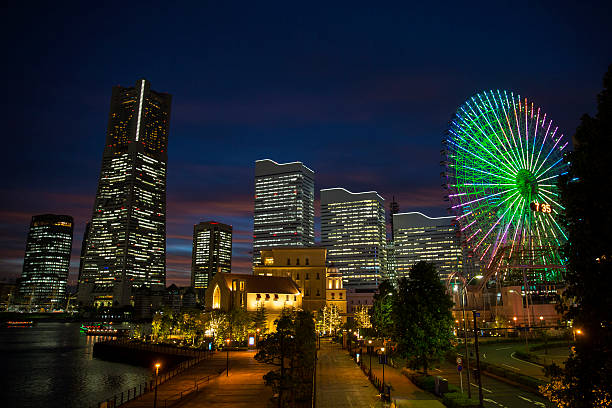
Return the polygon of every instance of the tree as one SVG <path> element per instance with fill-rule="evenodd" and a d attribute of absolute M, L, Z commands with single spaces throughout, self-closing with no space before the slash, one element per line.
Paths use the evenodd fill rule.
<path fill-rule="evenodd" d="M 567 156 L 571 168 L 568 174 L 560 178 L 561 202 L 565 208 L 563 223 L 568 234 L 568 241 L 563 250 L 568 260 L 566 275 L 567 288 L 564 292 L 565 303 L 572 305 L 565 308 L 566 318 L 573 321 L 574 328 L 579 328 L 583 334 L 576 337 L 575 353 L 566 361 L 564 370 L 560 370 L 554 375 L 551 390 L 551 399 L 561 406 L 580 407 L 608 406 L 612 404 L 612 295 L 610 291 L 612 284 L 612 241 L 609 236 L 612 226 L 612 211 L 610 200 L 603 197 L 612 187 L 612 174 L 609 168 L 612 146 L 612 64 L 603 79 L 603 89 L 599 96 L 596 116 L 583 115 L 574 137 L 574 151 Z"/>
<path fill-rule="evenodd" d="M 357 307 L 357 310 L 354 315 L 355 322 L 358 329 L 366 329 L 372 327 L 369 309 L 366 305 L 361 305 Z"/>
<path fill-rule="evenodd" d="M 267 313 L 264 305 L 258 307 L 257 311 L 254 312 L 252 316 L 252 327 L 254 331 L 260 330 L 260 335 L 267 333 L 268 328 L 267 317 Z"/>
<path fill-rule="evenodd" d="M 276 331 L 268 335 L 258 343 L 259 350 L 255 357 L 256 360 L 279 367 L 268 372 L 264 377 L 266 385 L 272 386 L 274 394 L 278 395 L 275 401 L 279 407 L 292 407 L 301 402 L 309 401 L 312 395 L 312 377 L 314 370 L 316 348 L 314 324 L 314 318 L 311 313 L 302 311 L 294 312 L 286 310 L 275 323 Z"/>
<path fill-rule="evenodd" d="M 452 333 L 451 329 L 453 321 L 451 310 L 453 303 L 438 275 L 435 267 L 432 263 L 420 262 L 411 267 L 409 278 L 401 278 L 397 293 L 393 295 L 391 318 L 393 322 L 393 333 L 392 337 L 397 343 L 399 353 L 407 359 L 407 364 L 414 368 L 423 368 L 426 375 L 431 363 L 440 359 L 451 346 Z"/>
<path fill-rule="evenodd" d="M 390 280 L 384 280 L 379 286 L 378 291 L 374 296 L 373 301 L 373 305 L 370 311 L 371 317 L 370 322 L 379 335 L 387 338 L 391 337 L 393 330 L 392 309 L 393 301 L 393 297 L 395 293 L 395 289 Z"/>

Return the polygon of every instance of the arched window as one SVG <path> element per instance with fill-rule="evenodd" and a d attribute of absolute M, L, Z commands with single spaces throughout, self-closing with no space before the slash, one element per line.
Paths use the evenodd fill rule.
<path fill-rule="evenodd" d="M 287 258 L 287 265 L 291 265 L 290 260 L 291 259 Z"/>
<path fill-rule="evenodd" d="M 296 265 L 300 265 L 300 262 L 298 257 L 296 260 Z"/>
<path fill-rule="evenodd" d="M 213 294 L 212 308 L 215 309 L 220 309 L 220 289 L 218 285 L 216 285 L 214 289 Z"/>
<path fill-rule="evenodd" d="M 305 258 L 305 265 L 309 265 L 309 258 Z"/>

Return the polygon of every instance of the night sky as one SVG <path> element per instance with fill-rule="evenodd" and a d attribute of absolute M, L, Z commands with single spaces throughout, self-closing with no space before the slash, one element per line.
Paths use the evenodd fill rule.
<path fill-rule="evenodd" d="M 388 200 L 395 195 L 402 211 L 422 211 L 433 216 L 447 215 L 440 180 L 440 149 L 444 131 L 456 108 L 470 95 L 488 89 L 511 89 L 541 106 L 567 136 L 573 134 L 582 113 L 593 113 L 603 74 L 612 60 L 612 31 L 610 2 L 571 5 L 556 1 L 534 6 L 533 2 L 485 2 L 467 7 L 459 2 L 404 2 L 398 7 L 375 1 L 363 7 L 354 2 L 316 5 L 311 2 L 200 2 L 178 7 L 167 1 L 161 4 L 126 2 L 98 2 L 103 8 L 89 9 L 91 2 L 39 2 L 20 2 L 4 9 L 1 27 L 3 55 L 2 140 L 0 222 L 0 279 L 20 276 L 30 216 L 38 213 L 72 214 L 76 221 L 70 283 L 75 282 L 84 224 L 91 215 L 105 138 L 112 85 L 132 86 L 142 76 L 151 81 L 154 90 L 173 94 L 169 148 L 167 204 L 167 283 L 189 283 L 193 224 L 210 219 L 234 225 L 233 268 L 239 272 L 249 272 L 251 260 L 254 160 L 268 158 L 281 162 L 301 161 L 315 171 L 317 215 L 319 189 L 339 186 L 354 191 L 376 190 Z"/>

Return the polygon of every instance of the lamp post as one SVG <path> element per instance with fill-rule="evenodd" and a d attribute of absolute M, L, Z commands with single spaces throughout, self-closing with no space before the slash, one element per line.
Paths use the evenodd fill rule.
<path fill-rule="evenodd" d="M 545 354 L 549 354 L 547 352 L 547 337 L 546 332 L 543 325 L 544 323 L 544 317 L 542 316 L 539 317 L 541 323 L 541 327 L 543 338 L 544 336 L 545 344 Z"/>
<path fill-rule="evenodd" d="M 368 344 L 369 344 L 368 348 L 369 360 L 369 378 L 371 381 L 371 362 L 372 352 L 372 348 L 371 343 L 372 345 L 372 339 L 368 340 Z"/>
<path fill-rule="evenodd" d="M 229 374 L 229 348 L 230 340 L 228 337 L 226 340 L 226 378 Z"/>
<path fill-rule="evenodd" d="M 158 407 L 157 406 L 157 398 L 158 380 L 158 375 L 159 369 L 161 366 L 161 364 L 160 363 L 156 363 L 155 366 L 156 371 L 155 382 L 154 402 L 154 408 Z"/>
<path fill-rule="evenodd" d="M 482 387 L 480 367 L 479 351 L 478 342 L 478 338 L 477 317 L 478 313 L 474 309 L 473 311 L 474 327 L 475 345 L 476 359 L 478 376 L 479 396 L 479 407 L 483 408 L 483 400 Z"/>
<path fill-rule="evenodd" d="M 256 347 L 258 347 L 258 341 L 260 330 L 260 328 L 257 328 L 256 331 Z"/>
<path fill-rule="evenodd" d="M 384 397 L 385 381 L 384 379 L 385 375 L 385 369 L 384 371 L 386 358 L 385 351 L 385 347 L 382 347 L 381 350 L 382 354 L 383 352 L 382 367 L 382 389 L 383 395 Z"/>
<path fill-rule="evenodd" d="M 468 398 L 471 398 L 470 372 L 470 359 L 468 347 L 467 336 L 467 322 L 465 314 L 465 310 L 466 296 L 467 285 L 474 279 L 482 279 L 484 275 L 474 275 L 470 280 L 466 282 L 465 278 L 462 278 L 463 287 L 461 291 L 462 317 L 464 325 L 464 331 L 465 355 L 467 366 L 467 370 Z"/>

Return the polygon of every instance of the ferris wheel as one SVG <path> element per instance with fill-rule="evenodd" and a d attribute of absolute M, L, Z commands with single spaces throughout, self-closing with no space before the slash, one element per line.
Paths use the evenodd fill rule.
<path fill-rule="evenodd" d="M 504 90 L 482 92 L 473 96 L 459 107 L 451 123 L 444 142 L 446 155 L 444 176 L 451 210 L 461 234 L 462 242 L 484 270 L 490 270 L 499 266 L 502 260 L 536 270 L 541 280 L 559 281 L 558 270 L 565 263 L 558 250 L 568 238 L 558 220 L 564 208 L 559 202 L 558 177 L 569 171 L 563 156 L 568 143 L 558 129 L 542 110 L 527 99 Z"/>

